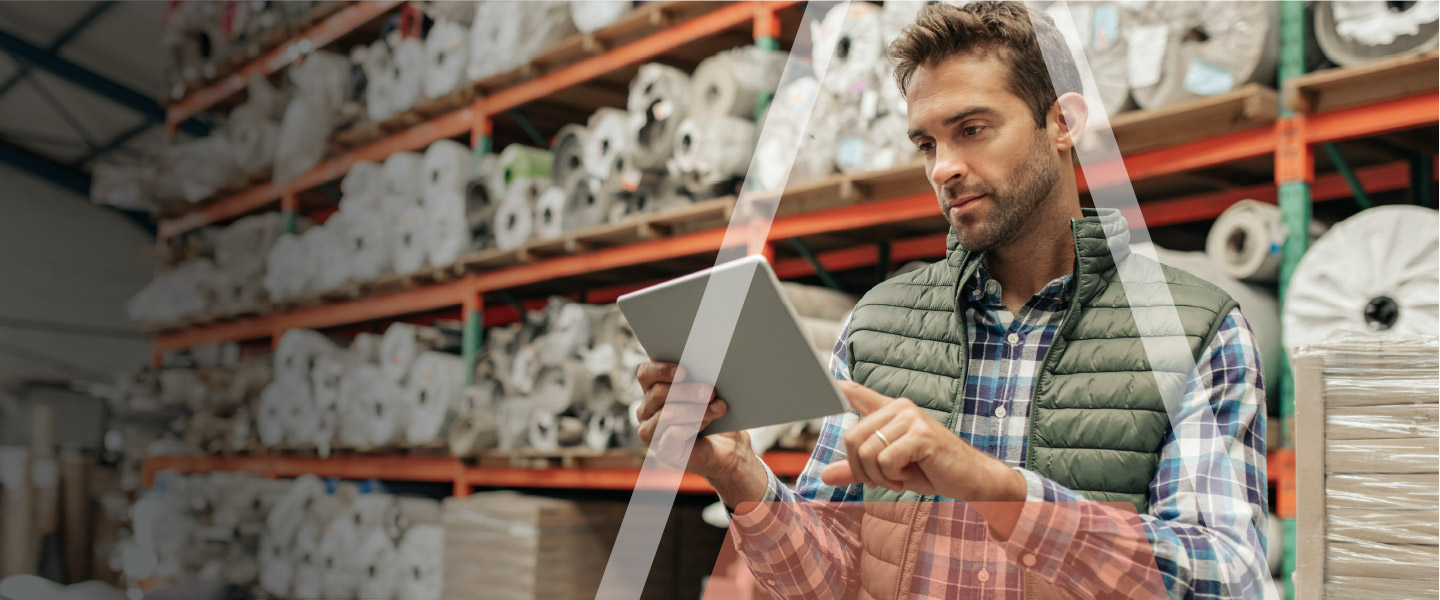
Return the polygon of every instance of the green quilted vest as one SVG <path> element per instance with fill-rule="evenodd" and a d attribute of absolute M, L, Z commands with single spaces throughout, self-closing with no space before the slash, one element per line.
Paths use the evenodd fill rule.
<path fill-rule="evenodd" d="M 1084 218 L 1071 221 L 1077 258 L 1072 302 L 1043 361 L 1033 392 L 1025 467 L 1099 502 L 1130 502 L 1143 514 L 1148 506 L 1148 486 L 1155 474 L 1169 421 L 1163 396 L 1178 402 L 1195 361 L 1236 303 L 1221 289 L 1187 273 L 1128 252 L 1128 227 L 1117 211 L 1085 210 Z M 946 260 L 882 283 L 864 296 L 852 315 L 847 341 L 850 372 L 856 381 L 888 396 L 909 398 L 953 432 L 960 412 L 969 351 L 959 283 L 973 276 L 983 256 L 960 249 L 952 231 Z M 866 488 L 864 500 L 919 500 L 919 495 Z M 1122 284 L 1116 258 L 1127 274 Z M 1113 253 L 1107 243 L 1107 231 L 1118 252 Z M 1147 359 L 1146 344 L 1157 364 Z"/>

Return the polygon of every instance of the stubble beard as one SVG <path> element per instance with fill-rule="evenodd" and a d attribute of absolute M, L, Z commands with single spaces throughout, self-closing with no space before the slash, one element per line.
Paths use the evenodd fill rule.
<path fill-rule="evenodd" d="M 1053 190 L 1061 175 L 1053 158 L 1044 153 L 1043 137 L 1037 140 L 1030 153 L 1024 160 L 1016 162 L 1003 187 L 993 187 L 983 182 L 968 187 L 954 186 L 945 189 L 942 194 L 942 209 L 953 198 L 982 193 L 989 197 L 993 214 L 987 219 L 967 225 L 960 217 L 952 218 L 947 209 L 944 214 L 958 237 L 961 246 L 970 251 L 987 251 L 1010 242 L 1023 227 L 1026 220 Z"/>

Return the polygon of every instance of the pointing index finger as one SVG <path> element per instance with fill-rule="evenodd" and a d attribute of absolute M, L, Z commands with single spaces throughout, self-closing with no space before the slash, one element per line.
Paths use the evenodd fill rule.
<path fill-rule="evenodd" d="M 846 396 L 851 408 L 863 415 L 868 415 L 880 409 L 894 399 L 852 381 L 843 381 L 839 384 L 842 391 Z"/>

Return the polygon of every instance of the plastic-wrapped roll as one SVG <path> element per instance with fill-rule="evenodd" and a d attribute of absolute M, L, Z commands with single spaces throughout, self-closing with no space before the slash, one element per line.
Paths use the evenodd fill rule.
<path fill-rule="evenodd" d="M 1224 93 L 1251 82 L 1270 82 L 1275 70 L 1278 48 L 1278 7 L 1272 3 L 1206 1 L 1202 2 L 1147 2 L 1131 6 L 1127 33 L 1129 73 L 1133 97 L 1139 106 L 1147 109 L 1168 106 L 1196 98 Z"/>
<path fill-rule="evenodd" d="M 361 333 L 356 335 L 348 349 L 348 359 L 358 363 L 369 363 L 378 364 L 383 336 L 370 333 Z"/>
<path fill-rule="evenodd" d="M 1241 280 L 1259 282 L 1272 282 L 1278 279 L 1281 261 L 1280 250 L 1288 233 L 1278 206 L 1251 200 L 1242 200 L 1225 210 L 1212 226 L 1207 237 L 1205 250 L 1211 261 L 1230 277 Z M 1312 238 L 1322 232 L 1323 226 L 1312 222 Z"/>
<path fill-rule="evenodd" d="M 541 367 L 535 379 L 532 390 L 528 395 L 539 413 L 559 414 L 566 411 L 572 406 L 582 401 L 589 388 L 585 374 L 584 368 L 576 360 L 566 358 L 559 364 L 545 365 Z"/>
<path fill-rule="evenodd" d="M 589 131 L 585 126 L 577 124 L 566 124 L 556 134 L 551 149 L 553 160 L 551 171 L 552 179 L 559 185 L 565 185 L 573 179 L 585 176 L 584 161 L 584 153 Z"/>
<path fill-rule="evenodd" d="M 315 447 L 318 440 L 325 442 L 328 447 L 329 438 L 321 439 L 322 410 L 315 404 L 307 386 L 304 398 L 299 401 L 289 403 L 287 407 L 289 411 L 285 415 L 287 426 L 285 441 L 289 446 L 304 447 Z"/>
<path fill-rule="evenodd" d="M 465 221 L 469 232 L 470 250 L 481 250 L 494 247 L 495 238 L 494 233 L 495 218 L 498 212 L 503 195 L 494 193 L 486 180 L 471 180 L 465 189 Z"/>
<path fill-rule="evenodd" d="M 381 527 L 391 539 L 397 543 L 402 540 L 406 531 L 420 525 L 440 523 L 442 518 L 441 505 L 438 501 L 427 498 L 403 496 L 397 496 L 387 507 L 386 511 L 382 516 Z"/>
<path fill-rule="evenodd" d="M 585 422 L 577 418 L 568 416 L 559 416 L 536 409 L 532 414 L 527 437 L 530 447 L 540 452 L 551 452 L 563 447 L 577 446 L 583 442 L 587 427 Z"/>
<path fill-rule="evenodd" d="M 414 366 L 414 361 L 424 352 L 448 348 L 454 345 L 453 337 L 442 329 L 401 322 L 395 322 L 388 327 L 381 340 L 380 355 L 380 364 L 385 376 L 392 381 L 398 383 L 403 382 Z"/>
<path fill-rule="evenodd" d="M 517 248 L 532 239 L 534 231 L 534 211 L 540 196 L 549 185 L 548 179 L 520 179 L 510 186 L 496 213 L 494 224 L 495 243 L 497 248 L 508 250 Z"/>
<path fill-rule="evenodd" d="M 501 450 L 512 450 L 527 446 L 531 418 L 534 408 L 530 402 L 523 398 L 504 399 L 497 403 L 497 448 Z"/>
<path fill-rule="evenodd" d="M 317 407 L 326 410 L 334 410 L 339 405 L 341 382 L 349 367 L 347 359 L 336 352 L 336 355 L 319 357 L 315 362 L 310 377 L 312 397 Z"/>
<path fill-rule="evenodd" d="M 886 61 L 880 7 L 866 2 L 843 3 L 830 10 L 819 23 L 811 22 L 812 56 L 815 72 L 824 76 L 823 86 L 832 93 L 847 97 L 858 97 L 865 92 L 878 92 L 876 66 Z"/>
<path fill-rule="evenodd" d="M 629 128 L 630 114 L 624 110 L 612 108 L 601 108 L 590 117 L 588 126 L 589 136 L 584 140 L 583 155 L 584 168 L 591 177 L 605 179 L 609 177 L 616 157 L 627 151 L 631 143 Z"/>
<path fill-rule="evenodd" d="M 333 290 L 343 286 L 351 281 L 351 265 L 348 242 L 349 236 L 346 230 L 348 219 L 332 219 L 323 225 L 311 228 L 305 235 L 315 237 L 312 241 L 314 268 L 311 273 L 314 290 L 323 291 Z"/>
<path fill-rule="evenodd" d="M 588 420 L 584 441 L 585 445 L 591 449 L 599 451 L 608 449 L 617 446 L 616 439 L 618 430 L 622 427 L 625 418 L 623 414 L 618 414 L 612 411 L 594 412 Z"/>
<path fill-rule="evenodd" d="M 1083 93 L 1093 106 L 1097 100 L 1107 116 L 1112 117 L 1132 107 L 1128 72 L 1129 66 L 1126 38 L 1122 36 L 1122 6 L 1115 2 L 1088 2 L 1068 4 L 1077 37 L 1066 36 L 1072 53 L 1083 53 L 1094 80 L 1095 87 L 1086 86 Z M 1101 113 L 1092 110 L 1091 123 L 1097 122 Z M 1058 11 L 1058 5 L 1052 5 L 1051 11 Z"/>
<path fill-rule="evenodd" d="M 470 58 L 469 41 L 469 31 L 465 24 L 447 19 L 441 19 L 434 22 L 425 39 L 424 46 L 426 60 L 422 90 L 426 97 L 437 98 L 446 94 L 453 90 L 466 80 L 466 67 Z"/>
<path fill-rule="evenodd" d="M 293 598 L 321 598 L 324 582 L 324 570 L 321 555 L 321 533 L 316 526 L 307 523 L 298 530 L 292 552 L 295 563 L 295 574 L 292 590 Z"/>
<path fill-rule="evenodd" d="M 887 169 L 897 165 L 902 161 L 901 146 L 906 138 L 908 122 L 902 114 L 890 113 L 871 120 L 868 127 L 846 128 L 847 132 L 840 134 L 836 141 L 833 164 L 843 173 L 855 173 L 870 172 Z"/>
<path fill-rule="evenodd" d="M 1285 348 L 1289 351 L 1321 340 L 1336 331 L 1370 332 L 1377 335 L 1440 336 L 1437 314 L 1440 307 L 1440 217 L 1435 210 L 1413 206 L 1393 205 L 1368 209 L 1332 227 L 1305 254 L 1292 277 L 1284 303 L 1283 326 Z"/>
<path fill-rule="evenodd" d="M 278 238 L 266 254 L 266 267 L 263 281 L 263 285 L 269 297 L 275 300 L 284 300 L 298 295 L 297 282 L 303 281 L 303 275 L 297 276 L 296 271 L 302 267 L 300 253 L 302 244 L 298 235 L 286 234 Z"/>
<path fill-rule="evenodd" d="M 807 120 L 811 115 L 821 115 L 820 90 L 819 83 L 812 77 L 803 77 L 785 85 L 771 103 L 764 119 L 762 131 L 771 132 L 757 140 L 754 178 L 753 182 L 761 190 L 771 190 L 824 177 L 833 172 L 833 154 L 826 152 L 811 153 L 799 151 L 803 136 L 816 134 L 815 129 Z"/>
<path fill-rule="evenodd" d="M 300 382 L 288 380 L 277 380 L 266 386 L 260 396 L 257 418 L 257 432 L 261 443 L 267 447 L 276 447 L 284 443 L 289 429 L 289 416 L 292 404 L 303 401 L 306 391 Z"/>
<path fill-rule="evenodd" d="M 639 169 L 662 169 L 673 153 L 676 129 L 685 117 L 690 103 L 690 78 L 686 73 L 676 68 L 657 63 L 648 63 L 641 66 L 635 78 L 631 83 L 626 107 L 630 115 L 630 135 L 634 145 L 629 149 Z"/>
<path fill-rule="evenodd" d="M 688 118 L 704 120 L 722 116 L 738 117 L 753 122 L 758 94 L 762 92 L 774 93 L 779 85 L 786 57 L 782 52 L 764 50 L 756 46 L 744 46 L 713 55 L 700 63 L 694 72 L 690 95 L 691 103 Z"/>
<path fill-rule="evenodd" d="M 511 359 L 506 372 L 510 389 L 524 396 L 528 396 L 533 390 L 538 376 L 543 365 L 540 360 L 533 345 L 523 345 L 516 351 Z"/>
<path fill-rule="evenodd" d="M 280 127 L 274 159 L 274 178 L 277 183 L 285 183 L 310 170 L 322 159 L 331 129 L 332 112 L 318 100 L 298 94 L 287 106 Z"/>
<path fill-rule="evenodd" d="M 425 97 L 423 90 L 426 76 L 427 60 L 424 42 L 416 38 L 406 38 L 394 47 L 391 68 L 392 73 L 388 81 L 389 87 L 386 93 L 389 109 L 396 113 L 407 111 L 416 105 Z"/>
<path fill-rule="evenodd" d="M 393 542 L 383 529 L 366 530 L 361 536 L 359 545 L 356 551 L 356 563 L 359 567 L 360 582 L 358 586 L 358 598 L 391 598 L 396 596 L 401 578 L 399 559 Z"/>
<path fill-rule="evenodd" d="M 385 214 L 377 212 L 347 213 L 342 211 L 340 216 L 344 218 L 346 225 L 344 229 L 352 281 L 372 281 L 386 274 L 393 272 L 393 253 L 394 237 Z"/>
<path fill-rule="evenodd" d="M 426 201 L 443 193 L 462 191 L 473 175 L 474 159 L 472 149 L 461 143 L 449 139 L 433 142 L 425 152 L 421 163 L 420 188 L 422 198 Z"/>
<path fill-rule="evenodd" d="M 574 2 L 570 3 L 571 16 L 575 26 L 581 33 L 592 33 L 612 24 L 622 18 L 632 10 L 634 4 L 633 0 L 592 0 L 594 1 Z"/>
<path fill-rule="evenodd" d="M 275 597 L 289 597 L 295 574 L 295 565 L 289 551 L 290 545 L 288 539 L 282 540 L 278 534 L 266 532 L 261 539 L 259 554 L 260 569 L 259 574 L 259 582 L 262 589 Z"/>
<path fill-rule="evenodd" d="M 382 166 L 381 176 L 384 190 L 382 197 L 386 210 L 397 211 L 403 209 L 407 201 L 416 202 L 421 201 L 423 155 L 415 152 L 401 152 L 388 156 Z"/>
<path fill-rule="evenodd" d="M 564 214 L 567 202 L 567 191 L 565 187 L 556 185 L 548 188 L 543 192 L 537 201 L 534 218 L 534 238 L 541 240 L 555 239 L 564 234 L 563 224 Z"/>
<path fill-rule="evenodd" d="M 493 448 L 498 444 L 497 427 L 496 402 L 502 391 L 501 384 L 492 377 L 477 378 L 475 384 L 464 389 L 464 403 L 469 406 L 461 412 L 459 418 L 448 433 L 448 444 L 452 455 L 458 457 L 471 457 L 482 451 Z"/>
<path fill-rule="evenodd" d="M 254 173 L 270 168 L 273 164 L 280 124 L 266 115 L 257 107 L 248 103 L 243 104 L 232 111 L 226 129 L 226 134 L 230 147 L 229 157 L 235 169 L 242 173 Z"/>
<path fill-rule="evenodd" d="M 304 386 L 309 386 L 311 371 L 320 357 L 336 355 L 338 349 L 330 339 L 317 331 L 305 329 L 289 329 L 282 334 L 275 350 L 272 372 L 276 380 L 297 382 Z"/>
<path fill-rule="evenodd" d="M 423 352 L 415 360 L 406 381 L 405 392 L 411 406 L 411 415 L 406 429 L 405 440 L 412 445 L 424 445 L 441 438 L 454 418 L 463 391 L 465 363 L 459 356 L 436 352 Z"/>
<path fill-rule="evenodd" d="M 582 303 L 572 302 L 562 298 L 556 298 L 551 300 L 546 310 L 548 316 L 545 334 L 536 340 L 534 344 L 543 363 L 555 364 L 576 355 L 579 349 L 590 346 L 602 308 Z"/>
<path fill-rule="evenodd" d="M 455 264 L 472 245 L 471 233 L 466 221 L 464 192 L 460 190 L 447 190 L 427 199 L 429 223 L 427 229 L 429 237 L 427 245 L 427 262 L 436 267 Z"/>
<path fill-rule="evenodd" d="M 327 524 L 319 551 L 322 566 L 324 570 L 322 586 L 323 598 L 332 599 L 354 598 L 357 594 L 360 581 L 359 573 L 353 566 L 353 558 L 359 543 L 361 530 L 350 516 L 351 512 L 347 510 Z"/>
<path fill-rule="evenodd" d="M 472 27 L 470 44 L 472 53 L 467 72 L 471 80 L 478 80 L 508 72 L 524 65 L 539 52 L 556 44 L 577 31 L 570 17 L 570 3 L 554 2 L 486 2 L 478 5 L 475 19 Z"/>
<path fill-rule="evenodd" d="M 578 177 L 571 180 L 566 186 L 566 201 L 562 216 L 562 229 L 567 232 L 596 226 L 604 223 L 608 214 L 609 200 L 613 197 L 601 193 L 598 180 L 587 177 Z"/>
<path fill-rule="evenodd" d="M 398 548 L 398 556 L 401 561 L 401 574 L 397 597 L 407 599 L 422 599 L 441 598 L 444 584 L 443 572 L 444 558 L 444 528 L 437 524 L 418 524 L 406 530 Z"/>
<path fill-rule="evenodd" d="M 352 165 L 350 169 L 342 179 L 340 185 L 342 197 L 342 205 L 346 210 L 361 209 L 370 209 L 379 210 L 380 203 L 383 196 L 384 184 L 382 177 L 382 168 L 380 164 L 368 161 L 359 161 Z"/>
<path fill-rule="evenodd" d="M 341 108 L 351 94 L 351 68 L 349 58 L 336 53 L 322 50 L 307 54 L 304 60 L 296 63 L 287 70 L 288 79 L 300 95 L 311 98 L 326 112 L 327 118 Z"/>
<path fill-rule="evenodd" d="M 415 272 L 426 266 L 428 247 L 430 219 L 429 214 L 423 206 L 411 205 L 399 211 L 394 217 L 395 241 L 393 252 L 393 262 L 396 273 L 406 274 Z"/>
<path fill-rule="evenodd" d="M 1339 0 L 1315 4 L 1314 36 L 1326 57 L 1341 66 L 1355 66 L 1381 59 L 1420 53 L 1436 48 L 1440 35 L 1440 6 L 1433 2 L 1393 3 L 1368 0 Z"/>
<path fill-rule="evenodd" d="M 394 84 L 393 56 L 388 43 L 384 40 L 380 40 L 367 47 L 361 63 L 367 82 L 365 93 L 366 115 L 373 121 L 384 120 L 398 111 L 390 105 L 390 89 Z"/>
<path fill-rule="evenodd" d="M 678 126 L 675 147 L 674 165 L 682 176 L 686 186 L 694 191 L 707 189 L 743 176 L 749 168 L 755 145 L 755 131 L 752 120 L 726 115 L 720 115 L 702 119 L 694 117 L 688 118 Z"/>
<path fill-rule="evenodd" d="M 550 178 L 554 158 L 550 151 L 543 149 L 517 144 L 511 144 L 500 153 L 497 166 L 498 172 L 503 178 L 506 191 L 519 180 L 540 178 Z"/>

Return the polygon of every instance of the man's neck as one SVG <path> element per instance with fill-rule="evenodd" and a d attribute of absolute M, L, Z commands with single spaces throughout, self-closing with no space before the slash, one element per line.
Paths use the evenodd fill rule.
<path fill-rule="evenodd" d="M 1036 215 L 1013 241 L 985 253 L 985 265 L 991 277 L 1000 283 L 1002 291 L 1002 301 L 1013 314 L 1018 314 L 1021 307 L 1053 280 L 1074 272 L 1075 251 L 1070 219 L 1083 217 L 1077 203 L 1072 214 Z"/>

